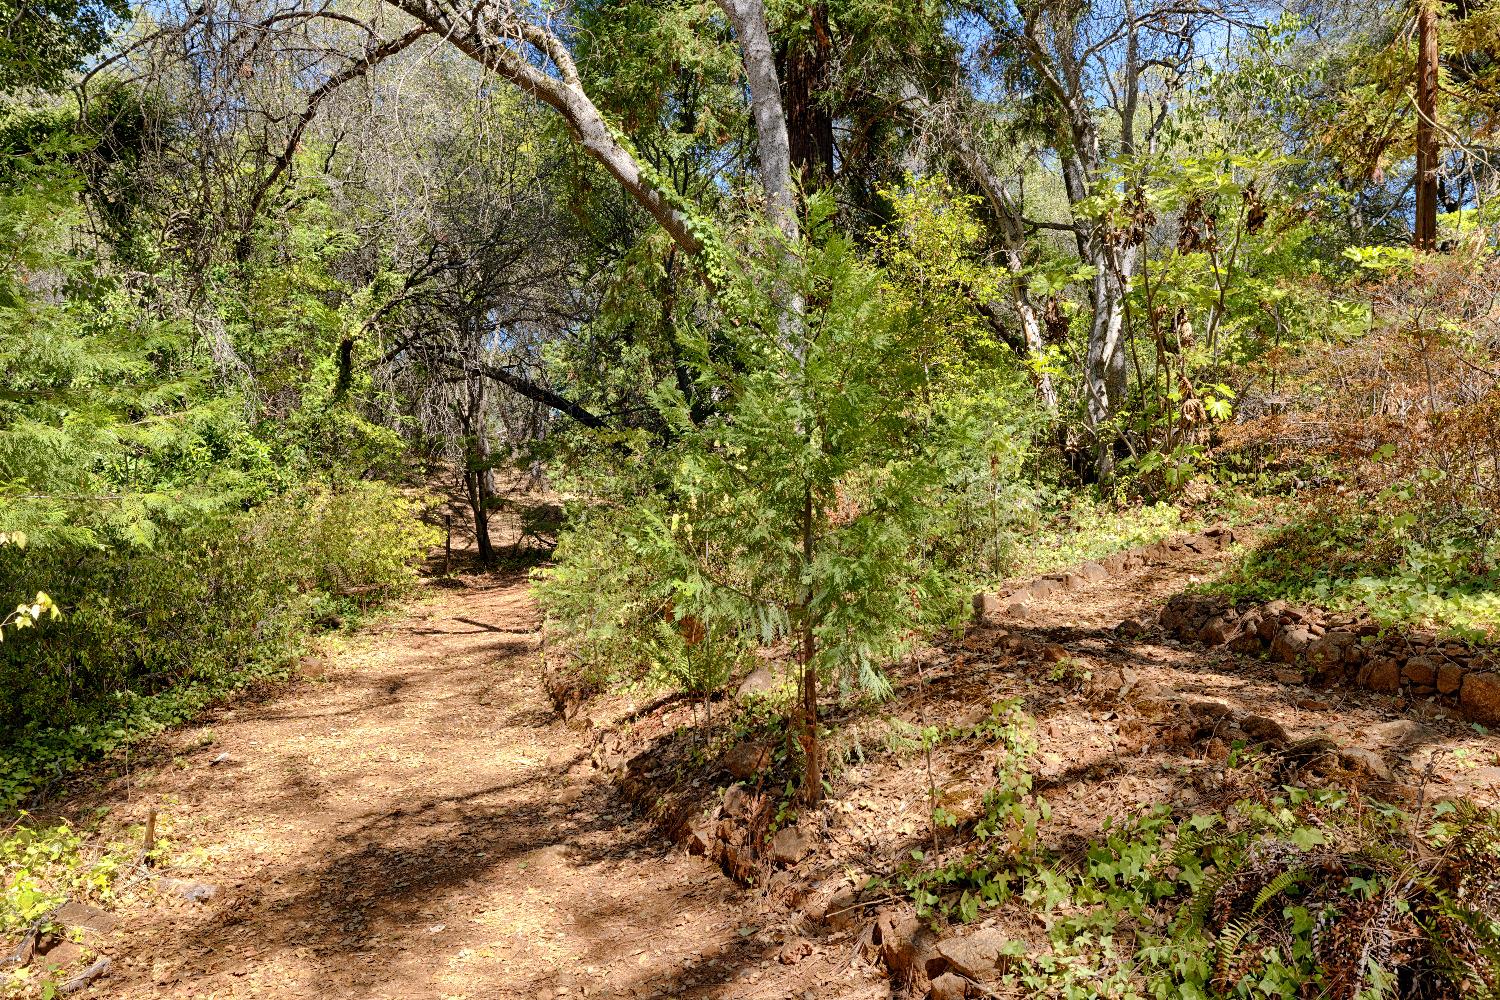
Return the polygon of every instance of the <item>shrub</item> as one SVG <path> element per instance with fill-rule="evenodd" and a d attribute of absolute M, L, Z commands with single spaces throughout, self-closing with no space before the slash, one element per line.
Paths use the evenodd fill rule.
<path fill-rule="evenodd" d="M 294 491 L 246 513 L 211 515 L 164 532 L 153 547 L 105 548 L 59 546 L 0 551 L 0 592 L 41 587 L 59 603 L 64 617 L 22 632 L 0 645 L 0 806 L 9 806 L 36 786 L 39 766 L 55 774 L 137 736 L 186 719 L 217 696 L 292 661 L 311 623 L 340 601 L 393 596 L 414 582 L 414 562 L 431 539 L 416 519 L 414 505 L 385 483 L 361 482 L 336 492 L 314 486 Z"/>

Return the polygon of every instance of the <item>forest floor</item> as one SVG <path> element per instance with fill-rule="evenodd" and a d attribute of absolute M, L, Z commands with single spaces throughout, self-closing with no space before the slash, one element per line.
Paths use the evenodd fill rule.
<path fill-rule="evenodd" d="M 113 960 L 110 973 L 81 995 L 121 997 L 668 997 L 888 997 L 889 982 L 859 958 L 858 928 L 815 930 L 774 892 L 742 888 L 707 861 L 676 848 L 622 796 L 614 774 L 594 766 L 598 729 L 617 724 L 630 707 L 613 698 L 568 724 L 557 717 L 542 684 L 537 613 L 524 573 L 467 576 L 306 661 L 296 683 L 223 708 L 173 733 L 132 769 L 55 803 L 52 814 L 136 818 L 155 808 L 171 847 L 151 890 L 123 899 L 108 928 L 88 942 Z M 1177 645 L 1154 630 L 1123 640 L 1113 628 L 1124 618 L 1153 622 L 1156 607 L 1227 558 L 1187 555 L 1036 604 L 1025 618 L 972 632 L 960 643 L 924 652 L 922 705 L 911 700 L 910 672 L 898 679 L 898 698 L 862 722 L 956 718 L 1001 697 L 1021 696 L 1038 721 L 1038 781 L 1055 810 L 1044 839 L 1056 843 L 1094 835 L 1105 818 L 1215 796 L 1202 777 L 1225 753 L 1201 732 L 1173 738 L 1172 699 L 1211 698 L 1277 722 L 1293 735 L 1320 734 L 1378 753 L 1391 771 L 1385 784 L 1410 786 L 1425 774 L 1435 796 L 1462 793 L 1495 804 L 1500 781 L 1495 741 L 1435 709 L 1355 692 L 1319 692 L 1283 682 L 1261 661 Z M 821 827 L 822 849 L 799 866 L 808 881 L 836 870 L 870 872 L 903 856 L 927 837 L 928 788 L 942 785 L 946 801 L 982 791 L 986 774 L 960 752 L 925 761 L 872 747 L 842 771 Z M 692 708 L 677 702 L 630 722 L 634 743 L 682 731 Z M 1059 678 L 1033 655 L 1038 642 L 1055 643 L 1093 666 L 1089 683 Z"/>

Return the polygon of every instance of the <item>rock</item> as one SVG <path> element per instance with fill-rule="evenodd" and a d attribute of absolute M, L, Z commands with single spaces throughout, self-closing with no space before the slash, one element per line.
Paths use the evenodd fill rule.
<path fill-rule="evenodd" d="M 1459 690 L 1465 671 L 1461 666 L 1453 663 L 1444 663 L 1439 668 L 1436 678 L 1435 687 L 1442 694 L 1451 695 Z"/>
<path fill-rule="evenodd" d="M 766 767 L 771 761 L 772 755 L 769 747 L 751 742 L 747 742 L 735 746 L 722 756 L 720 763 L 734 778 L 741 780 L 748 779 Z"/>
<path fill-rule="evenodd" d="M 858 896 L 854 888 L 842 879 L 833 879 L 818 883 L 809 893 L 802 912 L 811 920 L 826 924 L 835 929 L 842 929 L 853 925 L 859 916 Z"/>
<path fill-rule="evenodd" d="M 1213 646 L 1223 645 L 1238 633 L 1236 629 L 1224 616 L 1214 618 L 1207 623 L 1200 632 L 1198 637 L 1203 643 Z"/>
<path fill-rule="evenodd" d="M 1275 677 L 1280 683 L 1292 685 L 1295 684 L 1302 684 L 1306 678 L 1304 672 L 1300 669 L 1292 667 L 1281 667 L 1274 670 Z"/>
<path fill-rule="evenodd" d="M 1123 619 L 1114 629 L 1114 633 L 1124 638 L 1135 638 L 1141 636 L 1145 630 L 1141 622 L 1132 618 Z"/>
<path fill-rule="evenodd" d="M 107 957 L 100 957 L 85 970 L 65 983 L 57 989 L 57 993 L 65 995 L 81 991 L 100 979 L 108 975 L 112 965 L 111 960 Z"/>
<path fill-rule="evenodd" d="M 1256 630 L 1258 637 L 1264 642 L 1268 644 L 1272 642 L 1282 627 L 1282 623 L 1279 614 L 1268 611 L 1269 605 L 1263 607 L 1258 622 Z"/>
<path fill-rule="evenodd" d="M 83 903 L 74 901 L 64 904 L 56 909 L 51 916 L 59 924 L 100 934 L 108 933 L 116 926 L 117 920 L 111 913 Z"/>
<path fill-rule="evenodd" d="M 747 819 L 756 811 L 759 805 L 758 797 L 754 796 L 741 785 L 736 784 L 726 790 L 723 799 L 723 810 L 725 815 L 738 819 Z"/>
<path fill-rule="evenodd" d="M 1426 735 L 1426 730 L 1416 721 L 1409 719 L 1399 719 L 1393 721 L 1374 725 L 1367 728 L 1364 733 L 1369 737 L 1369 742 L 1381 747 L 1391 747 L 1420 742 Z"/>
<path fill-rule="evenodd" d="M 782 681 L 771 669 L 762 665 L 755 668 L 741 683 L 737 689 L 736 695 L 739 700 L 755 696 L 767 696 L 777 691 L 782 685 Z"/>
<path fill-rule="evenodd" d="M 1315 677 L 1322 678 L 1336 675 L 1345 661 L 1347 652 L 1357 641 L 1352 633 L 1340 630 L 1326 633 L 1309 641 L 1303 651 L 1304 658 L 1312 670 Z"/>
<path fill-rule="evenodd" d="M 972 933 L 959 937 L 952 937 L 939 941 L 926 960 L 926 974 L 933 980 L 946 973 L 956 973 L 978 982 L 989 982 L 997 978 L 1008 961 L 1007 951 L 1012 939 L 996 928 L 980 928 Z"/>
<path fill-rule="evenodd" d="M 62 940 L 54 943 L 44 951 L 38 953 L 37 961 L 44 969 L 53 970 L 71 965 L 85 956 L 86 952 L 82 946 L 72 941 Z"/>
<path fill-rule="evenodd" d="M 1016 601 L 1006 606 L 1004 610 L 1005 616 L 1009 618 L 1018 618 L 1026 616 L 1028 612 L 1028 604 L 1024 601 Z"/>
<path fill-rule="evenodd" d="M 217 893 L 217 887 L 210 884 L 197 882 L 189 879 L 163 878 L 160 884 L 166 889 L 188 902 L 206 902 L 214 897 Z"/>
<path fill-rule="evenodd" d="M 1400 666 L 1394 658 L 1382 657 L 1369 662 L 1365 671 L 1361 671 L 1362 684 L 1370 690 L 1382 693 L 1394 693 L 1400 689 Z"/>
<path fill-rule="evenodd" d="M 1356 747 L 1347 747 L 1338 749 L 1337 754 L 1339 763 L 1350 770 L 1384 782 L 1393 781 L 1392 772 L 1381 755 L 1373 751 Z"/>
<path fill-rule="evenodd" d="M 1254 740 L 1278 746 L 1284 745 L 1290 742 L 1290 738 L 1284 727 L 1277 721 L 1268 717 L 1251 714 L 1244 717 L 1239 723 L 1241 729 Z"/>
<path fill-rule="evenodd" d="M 1431 685 L 1435 684 L 1438 672 L 1443 663 L 1436 658 L 1431 656 L 1418 656 L 1407 660 L 1402 672 L 1402 678 L 1416 685 Z"/>
<path fill-rule="evenodd" d="M 923 933 L 922 923 L 911 909 L 895 909 L 886 907 L 879 910 L 869 934 L 869 943 L 894 980 L 901 982 L 909 981 L 917 960 L 919 940 Z"/>
<path fill-rule="evenodd" d="M 1311 641 L 1312 636 L 1306 628 L 1298 626 L 1285 626 L 1278 632 L 1273 641 L 1270 652 L 1272 659 L 1278 662 L 1290 664 L 1297 662 L 1302 653 Z"/>
<path fill-rule="evenodd" d="M 812 839 L 795 827 L 786 827 L 776 832 L 771 841 L 770 852 L 773 859 L 778 863 L 786 865 L 794 865 L 813 850 Z"/>
<path fill-rule="evenodd" d="M 1111 576 L 1125 572 L 1129 567 L 1129 560 L 1127 555 L 1123 553 L 1114 553 L 1100 561 L 1102 568 Z"/>
<path fill-rule="evenodd" d="M 1074 572 L 1070 572 L 1064 575 L 1062 582 L 1063 588 L 1068 591 L 1079 591 L 1085 589 L 1088 585 L 1088 580 L 1080 574 Z"/>
<path fill-rule="evenodd" d="M 975 618 L 981 620 L 994 615 L 1002 609 L 1002 600 L 999 595 L 990 593 L 976 593 L 973 598 L 972 604 Z"/>
<path fill-rule="evenodd" d="M 1047 645 L 1042 649 L 1041 654 L 1043 661 L 1049 663 L 1057 663 L 1069 658 L 1069 654 L 1065 647 L 1054 643 Z"/>
<path fill-rule="evenodd" d="M 1111 575 L 1109 570 L 1097 562 L 1087 562 L 1078 567 L 1077 574 L 1089 583 L 1096 583 L 1104 581 Z"/>
<path fill-rule="evenodd" d="M 967 985 L 966 981 L 961 977 L 951 973 L 944 973 L 932 981 L 929 996 L 931 1000 L 965 1000 Z"/>
<path fill-rule="evenodd" d="M 1459 698 L 1460 704 L 1467 716 L 1481 722 L 1489 723 L 1500 722 L 1500 674 L 1487 672 L 1469 672 L 1462 678 Z"/>

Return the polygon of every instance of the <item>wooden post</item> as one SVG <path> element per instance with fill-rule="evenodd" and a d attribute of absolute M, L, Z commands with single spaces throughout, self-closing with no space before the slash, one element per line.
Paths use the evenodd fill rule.
<path fill-rule="evenodd" d="M 1416 73 L 1416 98 L 1418 117 L 1416 132 L 1416 213 L 1413 245 L 1417 250 L 1431 251 L 1436 249 L 1438 142 L 1436 128 L 1437 91 L 1439 62 L 1438 29 L 1432 0 L 1418 0 L 1418 53 Z"/>

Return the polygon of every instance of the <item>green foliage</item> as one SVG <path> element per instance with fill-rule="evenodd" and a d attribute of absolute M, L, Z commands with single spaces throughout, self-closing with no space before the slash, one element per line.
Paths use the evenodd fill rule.
<path fill-rule="evenodd" d="M 956 610 L 956 589 L 941 567 L 927 558 L 926 543 L 943 529 L 942 493 L 974 435 L 972 419 L 928 403 L 932 375 L 909 348 L 920 332 L 886 299 L 878 271 L 860 259 L 848 239 L 815 225 L 816 241 L 742 276 L 741 297 L 754 311 L 676 332 L 698 392 L 721 400 L 712 416 L 700 417 L 676 382 L 659 384 L 652 399 L 671 438 L 649 449 L 636 439 L 625 463 L 597 454 L 598 468 L 581 485 L 594 500 L 580 510 L 557 552 L 559 568 L 540 588 L 550 615 L 588 662 L 659 663 L 687 648 L 670 634 L 697 631 L 741 650 L 809 629 L 815 642 L 814 666 L 822 676 L 880 693 L 887 689 L 879 669 L 917 622 Z M 772 289 L 797 295 L 806 306 L 799 328 L 785 329 Z"/>
<path fill-rule="evenodd" d="M 96 844 L 64 819 L 51 826 L 35 824 L 23 811 L 16 822 L 0 836 L 0 933 L 11 939 L 38 921 L 44 921 L 49 912 L 68 900 L 110 902 L 116 881 L 140 852 L 140 838 Z M 138 833 L 134 829 L 121 832 L 128 836 Z"/>
<path fill-rule="evenodd" d="M 1486 889 L 1496 881 L 1492 861 L 1500 820 L 1495 813 L 1446 803 L 1426 829 L 1398 810 L 1351 801 L 1343 792 L 1289 788 L 1282 799 L 1240 802 L 1230 813 L 1175 820 L 1167 807 L 1105 828 L 1081 859 L 1054 858 L 1042 851 L 969 853 L 936 867 L 910 867 L 897 881 L 923 911 L 968 922 L 1014 898 L 1045 915 L 1049 949 L 1016 947 L 1002 984 L 1032 995 L 1133 998 L 1293 997 L 1310 985 L 1325 996 L 1367 995 L 1405 966 L 1406 975 L 1456 990 L 1495 989 L 1494 949 L 1500 944 L 1500 924 Z M 1408 945 L 1398 953 L 1380 943 L 1402 934 Z"/>
<path fill-rule="evenodd" d="M 86 60 L 101 48 L 119 22 L 128 15 L 129 6 L 120 0 L 5 0 L 0 6 L 0 96 L 32 88 L 47 90 L 61 88 L 69 74 L 81 68 Z"/>

